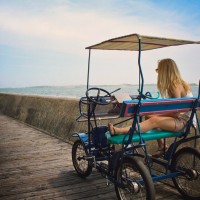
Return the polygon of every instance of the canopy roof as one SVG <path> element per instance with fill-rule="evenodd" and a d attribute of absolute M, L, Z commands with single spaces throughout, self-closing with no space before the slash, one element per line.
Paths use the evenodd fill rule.
<path fill-rule="evenodd" d="M 177 39 L 164 38 L 147 36 L 136 34 L 130 34 L 132 35 L 128 35 L 120 37 L 119 37 L 104 41 L 98 44 L 93 45 L 86 48 L 87 49 L 92 49 L 111 50 L 123 50 L 138 51 L 139 49 L 139 39 L 141 39 L 142 44 L 141 47 L 141 51 L 154 49 L 161 48 L 171 46 L 175 46 L 187 44 L 200 44 L 200 41 L 181 40 Z"/>

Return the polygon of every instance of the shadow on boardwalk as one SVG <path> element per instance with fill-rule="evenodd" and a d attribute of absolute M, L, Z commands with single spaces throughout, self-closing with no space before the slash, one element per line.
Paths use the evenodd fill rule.
<path fill-rule="evenodd" d="M 95 171 L 85 180 L 78 177 L 72 165 L 71 158 L 71 145 L 54 138 L 28 126 L 3 115 L 0 115 L 0 200 L 10 199 L 8 200 L 16 199 L 65 199 L 69 200 L 76 199 L 103 199 L 116 199 L 116 197 L 113 184 L 107 188 L 105 180 L 100 174 Z M 156 184 L 156 199 L 181 199 L 179 193 L 171 187 L 163 184 Z"/>

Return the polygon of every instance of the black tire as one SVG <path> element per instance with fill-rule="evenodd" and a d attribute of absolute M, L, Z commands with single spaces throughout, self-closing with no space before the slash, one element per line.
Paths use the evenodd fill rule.
<path fill-rule="evenodd" d="M 142 199 L 154 200 L 155 198 L 155 190 L 153 182 L 150 174 L 149 171 L 145 165 L 139 160 L 135 158 L 131 157 L 128 157 L 123 159 L 122 167 L 118 166 L 115 172 L 115 176 L 117 180 L 117 184 L 115 185 L 115 189 L 117 196 L 117 198 L 121 200 L 125 200 L 130 199 L 128 200 L 135 199 L 133 200 Z M 143 186 L 137 181 L 140 181 L 143 180 Z M 118 185 L 118 183 L 122 183 L 122 187 Z"/>
<path fill-rule="evenodd" d="M 172 172 L 180 171 L 183 172 L 183 175 L 172 178 L 173 181 L 175 186 L 182 196 L 187 199 L 194 200 L 199 200 L 200 198 L 200 152 L 196 149 L 188 147 L 186 147 L 177 151 L 174 156 L 172 160 L 171 168 Z"/>
<path fill-rule="evenodd" d="M 73 144 L 72 149 L 72 159 L 73 165 L 77 173 L 81 178 L 85 178 L 90 175 L 92 171 L 92 167 L 91 162 L 84 159 L 84 156 L 86 156 L 86 152 L 82 142 L 79 140 L 78 140 Z"/>

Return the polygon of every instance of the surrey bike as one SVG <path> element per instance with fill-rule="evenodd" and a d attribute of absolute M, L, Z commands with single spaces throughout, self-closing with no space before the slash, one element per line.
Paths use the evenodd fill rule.
<path fill-rule="evenodd" d="M 88 47 L 89 51 L 87 89 L 84 97 L 80 98 L 79 107 L 80 111 L 80 115 L 77 119 L 78 122 L 83 122 L 87 123 L 87 130 L 84 132 L 77 132 L 72 135 L 77 139 L 74 143 L 72 149 L 72 159 L 75 170 L 80 177 L 84 178 L 90 175 L 94 168 L 106 178 L 107 185 L 113 182 L 118 199 L 155 199 L 155 192 L 154 183 L 171 178 L 175 186 L 182 196 L 188 199 L 200 199 L 200 153 L 199 149 L 200 127 L 198 116 L 198 111 L 200 108 L 200 85 L 199 87 L 198 96 L 193 98 L 185 98 L 161 99 L 152 97 L 150 92 L 144 93 L 144 80 L 141 63 L 141 51 L 173 46 L 188 44 L 199 44 L 199 42 L 192 41 L 143 36 L 137 34 L 133 34 L 108 40 L 98 44 Z M 120 88 L 110 92 L 102 88 L 94 87 L 89 88 L 90 58 L 90 54 L 92 49 L 113 50 L 129 50 L 138 52 L 139 82 L 138 95 L 119 95 L 118 91 Z M 139 127 L 139 123 L 143 116 L 151 114 L 160 114 L 168 112 L 184 112 L 191 111 L 191 115 L 185 127 L 177 133 L 168 131 L 156 130 L 152 130 L 142 134 Z M 162 158 L 155 158 L 147 151 L 147 141 L 161 139 L 162 137 L 166 143 L 166 138 L 171 138 L 173 141 L 168 150 L 165 150 Z M 99 122 L 105 120 L 117 120 L 114 126 L 131 120 L 132 125 L 128 133 L 120 135 L 111 136 L 106 125 L 99 125 Z M 194 119 L 198 122 L 196 127 L 192 124 Z M 155 164 L 161 166 L 162 170 L 155 168 Z M 182 147 L 183 144 L 187 144 L 192 142 L 192 146 L 185 145 Z"/>

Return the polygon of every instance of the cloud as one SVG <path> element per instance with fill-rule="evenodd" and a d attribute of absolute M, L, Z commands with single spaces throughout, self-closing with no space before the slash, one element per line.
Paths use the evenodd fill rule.
<path fill-rule="evenodd" d="M 2 65 L 8 63 L 7 65 L 17 66 L 20 71 L 24 74 L 22 79 L 25 85 L 30 80 L 34 83 L 34 79 L 39 84 L 63 84 L 76 83 L 76 81 L 84 82 L 86 78 L 82 75 L 87 72 L 83 65 L 87 67 L 87 53 L 84 48 L 91 45 L 111 38 L 133 33 L 138 33 L 148 35 L 166 37 L 199 40 L 200 30 L 197 22 L 194 23 L 196 27 L 191 30 L 193 22 L 187 26 L 184 24 L 190 20 L 185 18 L 185 12 L 181 13 L 176 11 L 177 6 L 173 9 L 165 9 L 164 5 L 157 4 L 152 1 L 126 1 L 114 0 L 109 1 L 105 0 L 99 1 L 77 1 L 79 0 L 70 1 L 56 0 L 58 1 L 19 1 L 24 2 L 18 5 L 18 1 L 14 1 L 8 5 L 8 3 L 0 4 L 0 46 L 7 46 L 15 52 L 16 56 L 12 57 L 11 55 L 0 52 L 1 60 Z M 92 57 L 92 62 L 96 64 L 101 71 L 93 76 L 93 80 L 99 83 L 105 82 L 100 77 L 106 77 L 111 83 L 117 83 L 124 68 L 127 75 L 125 80 L 120 80 L 124 83 L 132 82 L 132 74 L 128 73 L 127 62 L 131 63 L 131 57 L 129 60 L 121 53 L 114 52 L 109 53 L 110 60 L 105 60 L 103 52 L 94 53 L 97 59 Z M 144 65 L 152 67 L 147 67 L 147 75 L 153 70 L 157 59 L 166 55 L 175 56 L 166 50 L 159 53 L 150 53 L 151 56 L 147 56 L 148 59 L 144 60 Z M 117 75 L 114 74 L 117 78 L 116 82 L 108 75 L 113 73 L 113 68 L 107 68 L 106 64 L 119 69 L 120 73 Z M 125 59 L 123 66 L 117 61 L 114 64 L 111 60 L 116 57 Z M 155 75 L 147 76 L 147 83 L 155 82 L 156 78 Z M 42 70 L 45 74 L 45 70 L 49 72 L 49 79 L 39 74 Z M 198 16 L 193 13 L 190 17 L 194 19 Z M 17 70 L 13 79 L 19 77 Z M 75 71 L 77 79 L 75 81 L 73 73 Z M 9 76 L 4 78 L 5 82 L 9 80 Z M 29 71 L 22 71 L 27 67 Z M 5 56 L 8 60 L 5 62 Z"/>
<path fill-rule="evenodd" d="M 48 6 L 42 11 L 36 13 L 29 10 L 4 6 L 0 8 L 0 29 L 6 33 L 0 42 L 25 46 L 30 46 L 30 48 L 41 48 L 54 49 L 65 52 L 68 51 L 70 45 L 71 50 L 90 45 L 90 42 L 96 42 L 118 36 L 137 32 L 143 34 L 162 36 L 181 36 L 187 35 L 189 33 L 182 31 L 183 27 L 176 23 L 176 21 L 170 19 L 178 19 L 178 13 L 158 11 L 155 12 L 155 5 L 142 3 L 138 4 L 138 1 L 133 1 L 130 5 L 134 8 L 138 5 L 137 9 L 133 9 L 133 12 L 129 7 L 128 11 L 120 11 L 119 8 L 109 12 L 109 9 L 105 9 L 105 6 L 102 8 L 98 8 L 94 10 L 82 9 L 79 7 L 71 7 L 67 4 L 61 6 L 59 5 Z M 158 19 L 158 15 L 161 20 L 165 18 L 164 22 Z M 103 8 L 104 8 L 106 12 L 102 12 Z M 160 31 L 162 30 L 167 30 L 167 35 L 166 35 L 166 31 Z M 143 10 L 142 14 L 138 12 Z"/>

